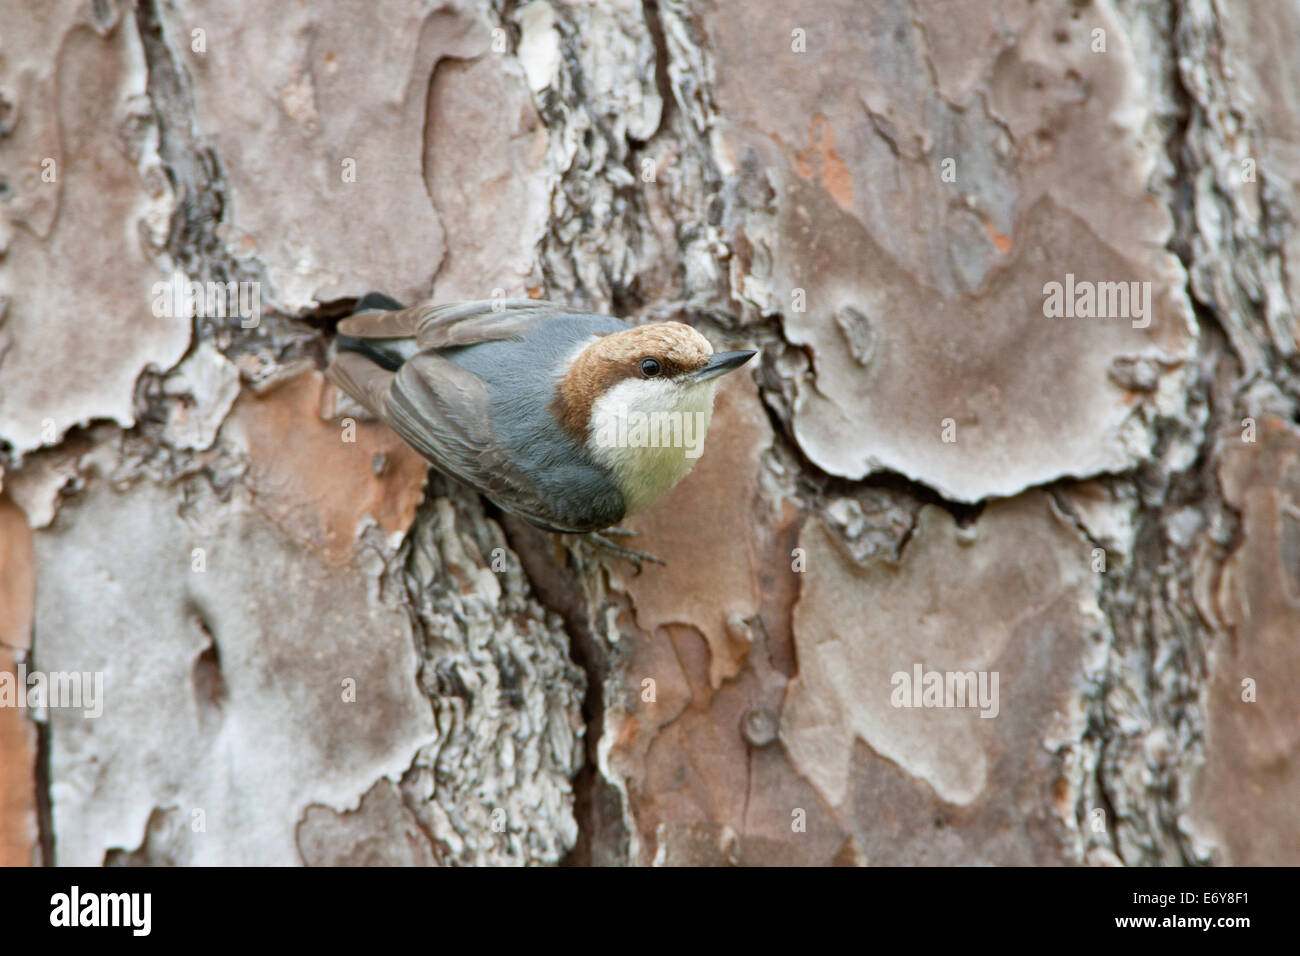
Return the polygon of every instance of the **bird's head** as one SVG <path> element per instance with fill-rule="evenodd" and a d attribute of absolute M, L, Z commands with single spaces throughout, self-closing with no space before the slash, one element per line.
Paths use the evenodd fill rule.
<path fill-rule="evenodd" d="M 600 337 L 578 351 L 558 385 L 557 408 L 564 430 L 612 472 L 624 496 L 628 515 L 641 511 L 683 478 L 702 452 L 720 376 L 745 364 L 756 352 L 749 350 L 715 353 L 705 336 L 683 323 L 668 322 L 638 327 Z"/>

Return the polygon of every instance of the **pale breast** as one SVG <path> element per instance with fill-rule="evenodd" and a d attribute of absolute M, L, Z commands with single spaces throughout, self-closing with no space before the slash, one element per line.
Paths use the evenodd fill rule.
<path fill-rule="evenodd" d="M 594 402 L 589 428 L 588 447 L 595 458 L 612 472 L 624 498 L 627 514 L 635 514 L 651 506 L 688 474 L 702 453 L 716 393 L 716 381 L 689 386 L 658 379 L 628 379 L 608 391 Z"/>

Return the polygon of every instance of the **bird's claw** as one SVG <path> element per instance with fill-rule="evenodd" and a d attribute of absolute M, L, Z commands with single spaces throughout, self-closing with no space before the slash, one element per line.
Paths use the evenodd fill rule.
<path fill-rule="evenodd" d="M 664 559 L 652 554 L 623 546 L 605 536 L 611 532 L 626 535 L 636 535 L 640 532 L 621 529 L 607 529 L 600 533 L 590 533 L 587 537 L 593 541 L 600 549 L 617 557 L 622 558 L 635 566 L 637 575 L 641 572 L 643 563 L 648 562 L 666 566 Z"/>

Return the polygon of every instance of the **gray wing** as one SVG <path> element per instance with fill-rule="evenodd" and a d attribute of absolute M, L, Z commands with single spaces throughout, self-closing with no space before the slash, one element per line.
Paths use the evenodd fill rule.
<path fill-rule="evenodd" d="M 395 311 L 362 313 L 343 320 L 338 325 L 338 332 L 359 338 L 390 339 L 415 338 L 418 350 L 452 348 L 484 342 L 520 338 L 539 321 L 556 316 L 573 314 L 571 310 L 546 301 L 527 299 L 498 299 L 435 305 L 421 305 Z"/>
<path fill-rule="evenodd" d="M 513 428 L 509 410 L 518 404 L 518 394 L 552 386 L 548 364 L 564 351 L 542 331 L 528 336 L 543 321 L 560 317 L 585 323 L 591 334 L 606 334 L 625 326 L 609 316 L 579 313 L 546 301 L 522 299 L 467 302 L 360 313 L 340 322 L 340 334 L 373 341 L 387 351 L 396 351 L 404 361 L 396 373 L 387 371 L 360 354 L 337 351 L 328 370 L 329 377 L 365 405 L 437 468 L 471 485 L 505 509 L 538 526 L 560 532 L 588 531 L 614 524 L 624 515 L 621 495 L 601 480 L 603 473 L 585 459 L 548 461 L 531 473 L 521 468 L 501 445 L 513 441 L 523 460 L 539 464 L 538 447 L 567 441 L 557 428 L 552 436 L 538 434 L 536 427 Z M 505 434 L 495 433 L 492 401 L 484 377 L 491 380 Z M 506 341 L 486 364 L 475 344 Z M 504 361 L 510 372 L 504 376 L 496 366 Z"/>
<path fill-rule="evenodd" d="M 503 452 L 492 430 L 489 399 L 481 379 L 432 351 L 420 353 L 407 360 L 395 375 L 385 398 L 385 419 L 400 436 L 436 466 L 478 489 L 501 507 L 541 527 L 562 532 L 588 529 L 558 527 L 556 523 L 559 509 Z"/>

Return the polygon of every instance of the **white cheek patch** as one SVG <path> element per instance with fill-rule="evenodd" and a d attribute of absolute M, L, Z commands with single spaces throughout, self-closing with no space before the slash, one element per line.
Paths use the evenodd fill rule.
<path fill-rule="evenodd" d="M 663 379 L 628 379 L 606 392 L 593 404 L 587 445 L 597 459 L 612 471 L 624 495 L 628 514 L 643 510 L 669 490 L 689 472 L 702 452 L 712 412 L 717 381 L 685 386 Z"/>
<path fill-rule="evenodd" d="M 704 438 L 710 421 L 716 384 L 711 382 L 693 386 L 680 386 L 672 382 L 655 380 L 627 380 L 612 389 L 594 403 L 590 423 L 589 442 L 601 448 L 679 448 L 686 458 L 695 459 L 702 453 Z"/>

